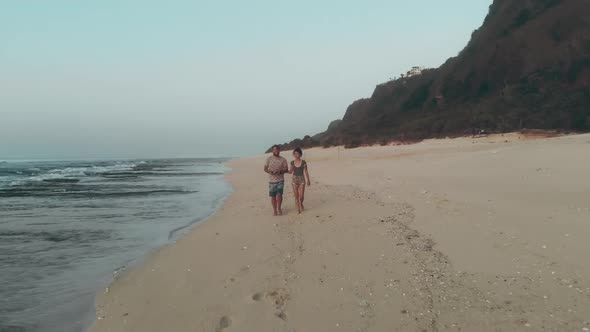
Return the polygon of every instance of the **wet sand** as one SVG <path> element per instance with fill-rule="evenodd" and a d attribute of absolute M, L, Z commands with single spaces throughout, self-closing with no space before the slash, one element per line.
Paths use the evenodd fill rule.
<path fill-rule="evenodd" d="M 91 331 L 238 331 L 243 332 L 290 331 L 590 331 L 590 265 L 587 257 L 590 252 L 590 134 L 532 140 L 513 134 L 474 139 L 431 140 L 412 145 L 369 147 L 346 150 L 339 148 L 306 150 L 312 182 L 306 197 L 306 211 L 298 216 L 290 189 L 286 193 L 285 216 L 274 218 L 268 200 L 266 178 L 262 170 L 264 155 L 229 162 L 233 170 L 227 175 L 235 190 L 216 214 L 193 229 L 178 242 L 158 250 L 141 265 L 125 273 L 97 298 L 97 320 Z"/>

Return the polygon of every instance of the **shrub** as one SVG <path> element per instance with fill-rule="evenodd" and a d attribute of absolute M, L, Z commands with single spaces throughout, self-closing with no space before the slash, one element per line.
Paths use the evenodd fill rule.
<path fill-rule="evenodd" d="M 434 81 L 429 81 L 428 83 L 424 84 L 413 91 L 406 101 L 402 104 L 402 110 L 406 111 L 418 108 L 422 106 L 427 100 L 430 92 L 430 88 L 433 82 Z"/>
<path fill-rule="evenodd" d="M 573 63 L 572 64 L 569 69 L 567 75 L 569 82 L 575 82 L 577 79 L 580 72 L 586 68 L 590 68 L 590 57 L 584 57 L 586 58 L 579 59 Z"/>
<path fill-rule="evenodd" d="M 589 120 L 590 118 L 590 114 L 586 111 L 576 111 L 572 116 L 572 122 L 571 127 L 576 130 L 586 130 L 590 128 L 590 124 Z"/>
<path fill-rule="evenodd" d="M 478 91 L 477 96 L 480 97 L 486 96 L 490 91 L 490 86 L 488 82 L 487 81 L 483 81 L 480 85 Z"/>
<path fill-rule="evenodd" d="M 522 26 L 528 22 L 532 17 L 531 13 L 529 9 L 524 9 L 519 12 L 519 13 L 515 18 L 512 25 L 515 29 Z"/>
<path fill-rule="evenodd" d="M 344 146 L 348 149 L 351 148 L 355 148 L 361 146 L 362 142 L 360 138 L 352 138 L 347 141 Z"/>
<path fill-rule="evenodd" d="M 548 9 L 557 5 L 561 3 L 561 0 L 543 0 L 543 3 L 544 9 Z"/>
<path fill-rule="evenodd" d="M 553 40 L 554 41 L 558 43 L 562 41 L 564 37 L 564 33 L 563 22 L 559 21 L 552 25 L 552 26 L 550 30 L 550 33 Z"/>

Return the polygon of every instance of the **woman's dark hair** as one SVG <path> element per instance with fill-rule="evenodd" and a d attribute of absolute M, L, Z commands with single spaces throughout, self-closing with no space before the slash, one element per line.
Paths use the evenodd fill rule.
<path fill-rule="evenodd" d="M 293 152 L 298 152 L 301 157 L 303 154 L 302 149 L 298 147 L 296 148 L 295 148 Z"/>

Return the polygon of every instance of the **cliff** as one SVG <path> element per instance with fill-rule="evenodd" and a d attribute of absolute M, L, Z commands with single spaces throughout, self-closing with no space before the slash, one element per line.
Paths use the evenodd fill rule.
<path fill-rule="evenodd" d="M 590 131 L 590 0 L 494 0 L 482 26 L 473 32 L 471 40 L 457 56 L 449 59 L 440 68 L 424 70 L 421 74 L 404 77 L 378 85 L 370 98 L 357 100 L 350 105 L 341 121 L 331 125 L 326 132 L 284 144 L 285 149 L 299 144 L 303 147 L 316 146 L 372 144 L 392 140 L 411 140 L 439 137 L 468 135 L 480 130 L 491 132 L 509 132 L 527 128 L 569 131 Z"/>

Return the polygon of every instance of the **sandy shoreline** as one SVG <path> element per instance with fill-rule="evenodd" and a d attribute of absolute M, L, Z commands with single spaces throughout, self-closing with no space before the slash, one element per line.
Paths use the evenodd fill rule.
<path fill-rule="evenodd" d="M 590 181 L 587 170 L 590 163 L 590 134 L 524 141 L 515 135 L 475 139 L 432 140 L 413 145 L 340 149 L 311 149 L 306 154 L 313 182 L 306 198 L 307 212 L 297 216 L 289 189 L 283 217 L 273 217 L 266 194 L 266 178 L 262 170 L 264 155 L 230 162 L 231 172 L 226 176 L 235 189 L 217 213 L 176 242 L 157 251 L 142 264 L 124 274 L 97 298 L 97 320 L 90 331 L 274 331 L 575 331 L 590 329 L 590 265 L 586 256 L 590 251 Z"/>

